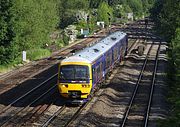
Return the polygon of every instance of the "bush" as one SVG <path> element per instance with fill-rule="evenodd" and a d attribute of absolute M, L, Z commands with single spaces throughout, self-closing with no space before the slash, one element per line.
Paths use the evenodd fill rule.
<path fill-rule="evenodd" d="M 0 73 L 9 71 L 10 70 L 22 63 L 22 56 L 21 55 L 17 55 L 19 56 L 17 57 L 12 61 L 9 63 L 0 65 Z"/>

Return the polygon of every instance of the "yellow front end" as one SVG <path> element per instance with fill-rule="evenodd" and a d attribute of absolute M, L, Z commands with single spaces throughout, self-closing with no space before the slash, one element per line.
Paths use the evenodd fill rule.
<path fill-rule="evenodd" d="M 92 76 L 91 71 L 92 73 L 91 66 L 91 65 L 86 63 L 78 62 L 65 62 L 67 63 L 62 63 L 59 65 L 58 78 L 59 76 L 58 81 L 58 88 L 61 95 L 66 98 L 80 98 L 84 99 L 87 98 L 91 91 L 92 85 Z M 69 82 L 68 80 L 68 82 L 64 81 L 62 82 L 59 78 L 61 77 L 60 70 L 62 66 L 64 66 L 65 65 L 72 65 L 73 67 L 73 65 L 77 66 L 75 65 L 82 66 L 87 66 L 89 70 L 88 72 L 89 74 L 89 78 L 88 82 L 86 81 L 73 81 L 73 80 Z"/>

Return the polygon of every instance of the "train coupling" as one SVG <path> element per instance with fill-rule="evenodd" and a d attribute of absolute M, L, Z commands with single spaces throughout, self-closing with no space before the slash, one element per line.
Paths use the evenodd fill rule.
<path fill-rule="evenodd" d="M 74 100 L 68 100 L 67 103 L 69 104 L 76 105 L 80 105 L 84 104 L 84 100 L 72 99 Z"/>

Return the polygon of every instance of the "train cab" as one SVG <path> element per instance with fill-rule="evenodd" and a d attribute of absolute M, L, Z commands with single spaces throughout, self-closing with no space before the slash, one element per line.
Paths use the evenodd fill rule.
<path fill-rule="evenodd" d="M 91 72 L 92 72 L 91 68 L 91 64 L 88 63 L 88 61 L 82 58 L 78 57 L 70 57 L 69 59 L 63 60 L 60 64 L 59 68 L 58 85 L 59 90 L 62 96 L 66 98 L 77 99 L 82 99 L 87 98 L 91 90 L 92 86 L 92 76 Z M 77 62 L 74 62 L 75 61 Z"/>

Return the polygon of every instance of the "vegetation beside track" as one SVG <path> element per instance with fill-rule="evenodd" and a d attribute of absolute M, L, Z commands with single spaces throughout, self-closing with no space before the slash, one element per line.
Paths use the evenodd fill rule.
<path fill-rule="evenodd" d="M 169 117 L 166 120 L 162 121 L 161 126 L 163 127 L 167 127 L 171 126 L 172 127 L 176 127 L 180 126 L 180 120 L 179 122 L 180 116 L 180 21 L 180 16 L 179 12 L 180 8 L 180 5 L 178 0 L 165 0 L 167 1 L 161 0 L 157 0 L 152 10 L 151 9 L 151 14 L 155 22 L 157 27 L 156 31 L 161 35 L 168 41 L 169 47 L 168 55 L 169 57 L 169 65 L 167 73 L 168 79 L 168 83 L 170 90 L 168 99 L 171 104 L 171 109 Z"/>
<path fill-rule="evenodd" d="M 17 1 L 9 0 L 1 0 L 0 3 L 0 64 L 1 68 L 11 67 L 15 64 L 21 63 L 23 62 L 19 59 L 22 55 L 22 51 L 40 50 L 37 52 L 33 53 L 33 58 L 39 58 L 39 52 L 41 52 L 40 58 L 41 58 L 42 54 L 47 54 L 47 50 L 43 50 L 46 45 L 56 45 L 62 47 L 66 44 L 68 40 L 64 33 L 60 32 L 57 34 L 53 31 L 63 31 L 69 25 L 75 25 L 78 31 L 81 28 L 88 29 L 92 32 L 97 29 L 96 22 L 99 21 L 105 21 L 105 27 L 109 26 L 110 22 L 112 23 L 116 21 L 116 20 L 127 21 L 127 13 L 133 12 L 136 19 L 142 17 L 143 13 L 148 11 L 154 0 L 135 0 L 132 2 L 129 0 L 66 0 L 52 0 L 54 1 L 46 0 L 34 0 L 30 1 L 16 0 Z M 81 14 L 79 18 L 77 15 L 78 13 Z M 41 53 L 44 51 L 46 53 Z"/>

